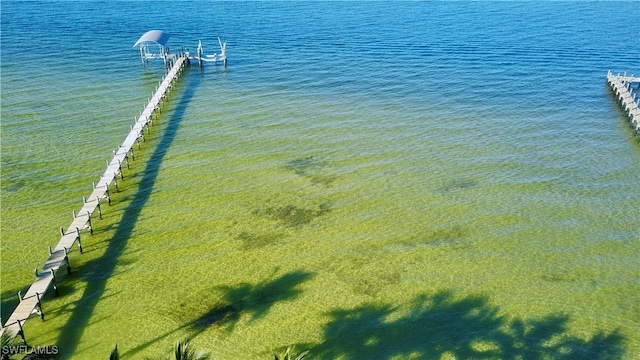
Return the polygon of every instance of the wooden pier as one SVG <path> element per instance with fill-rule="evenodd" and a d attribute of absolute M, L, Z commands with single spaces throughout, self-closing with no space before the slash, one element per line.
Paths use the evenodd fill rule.
<path fill-rule="evenodd" d="M 607 83 L 615 95 L 622 109 L 627 116 L 637 134 L 640 134 L 640 99 L 638 96 L 639 89 L 634 89 L 633 84 L 640 84 L 640 77 L 628 76 L 625 74 L 627 73 L 614 75 L 611 71 L 608 71 L 607 76 Z"/>
<path fill-rule="evenodd" d="M 28 318 L 34 314 L 38 314 L 44 320 L 44 314 L 42 304 L 43 297 L 51 286 L 58 295 L 58 286 L 56 282 L 56 274 L 62 268 L 66 268 L 67 273 L 71 273 L 71 266 L 68 255 L 77 242 L 79 253 L 83 252 L 82 246 L 81 233 L 87 229 L 93 234 L 92 217 L 97 209 L 100 220 L 102 216 L 102 202 L 111 203 L 110 187 L 113 182 L 118 190 L 118 178 L 124 180 L 122 165 L 129 167 L 129 159 L 135 160 L 134 146 L 137 142 L 139 150 L 141 138 L 144 142 L 144 133 L 145 127 L 149 133 L 149 127 L 168 94 L 184 68 L 189 61 L 187 56 L 177 56 L 172 66 L 161 82 L 136 121 L 127 137 L 117 150 L 113 150 L 113 158 L 107 162 L 107 168 L 98 182 L 93 184 L 93 192 L 87 197 L 83 197 L 83 206 L 77 213 L 73 210 L 73 220 L 66 230 L 61 227 L 61 238 L 54 249 L 49 248 L 50 256 L 41 270 L 35 269 L 35 280 L 24 295 L 18 293 L 20 302 L 1 329 L 0 334 L 7 334 L 12 337 L 21 336 L 22 340 L 26 343 L 23 327 Z"/>

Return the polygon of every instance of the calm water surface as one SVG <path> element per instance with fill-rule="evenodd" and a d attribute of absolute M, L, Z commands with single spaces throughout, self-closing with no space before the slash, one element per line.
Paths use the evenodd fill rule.
<path fill-rule="evenodd" d="M 2 1 L 2 184 L 2 320 L 6 320 L 33 278 L 33 268 L 42 266 L 59 233 L 104 170 L 105 161 L 122 141 L 162 75 L 162 64 L 142 65 L 133 43 L 148 29 L 169 31 L 172 50 L 202 42 L 207 53 L 217 52 L 217 35 L 228 43 L 229 67 L 210 65 L 188 69 L 121 185 L 92 236 L 84 237 L 85 254 L 71 252 L 72 274 L 61 277 L 61 296 L 46 295 L 43 305 L 48 320 L 30 319 L 24 330 L 32 345 L 58 345 L 64 358 L 89 359 L 107 356 L 116 343 L 124 358 L 141 358 L 169 351 L 173 342 L 191 335 L 195 344 L 221 359 L 270 358 L 272 351 L 291 345 L 324 359 L 422 358 L 433 359 L 502 358 L 592 358 L 609 353 L 612 358 L 637 359 L 640 353 L 640 225 L 640 144 L 605 85 L 606 70 L 640 72 L 640 6 L 633 2 L 39 2 Z"/>

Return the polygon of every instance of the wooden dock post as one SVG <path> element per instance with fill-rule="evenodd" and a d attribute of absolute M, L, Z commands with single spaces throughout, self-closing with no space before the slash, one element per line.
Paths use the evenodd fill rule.
<path fill-rule="evenodd" d="M 119 191 L 117 179 L 117 173 L 115 172 L 113 173 L 114 177 L 114 184 L 117 192 L 118 191 Z"/>
<path fill-rule="evenodd" d="M 87 221 L 91 236 L 92 234 L 93 236 L 93 228 L 91 218 L 91 214 L 88 210 L 87 213 Z"/>
<path fill-rule="evenodd" d="M 97 207 L 97 208 L 99 215 L 99 219 L 102 220 L 102 216 L 101 205 L 100 203 L 101 201 L 99 197 L 96 197 Z"/>
<path fill-rule="evenodd" d="M 52 279 L 52 284 L 54 291 L 57 296 L 59 296 L 59 289 L 56 280 L 54 269 L 51 269 L 50 271 Z"/>
<path fill-rule="evenodd" d="M 78 227 L 76 227 L 76 231 L 77 235 L 76 240 L 77 241 L 80 254 L 83 254 L 83 250 L 81 238 L 80 231 Z"/>
<path fill-rule="evenodd" d="M 118 170 L 116 174 L 119 174 L 121 178 L 121 180 L 124 180 L 123 174 L 121 161 L 118 158 Z"/>
<path fill-rule="evenodd" d="M 65 256 L 63 260 L 63 264 L 65 264 L 67 269 L 67 274 L 69 274 L 71 273 L 71 269 L 70 262 L 68 255 L 68 250 L 65 246 L 64 248 Z"/>
<path fill-rule="evenodd" d="M 25 336 L 23 327 L 21 321 L 22 320 L 17 320 L 17 323 L 19 327 L 19 330 L 17 335 L 21 336 L 23 342 L 26 346 L 27 342 Z"/>
<path fill-rule="evenodd" d="M 41 319 L 42 320 L 46 319 L 45 318 L 44 312 L 43 312 L 41 300 L 40 295 L 38 292 L 36 292 L 37 302 L 35 307 L 33 311 L 34 312 L 40 315 Z"/>

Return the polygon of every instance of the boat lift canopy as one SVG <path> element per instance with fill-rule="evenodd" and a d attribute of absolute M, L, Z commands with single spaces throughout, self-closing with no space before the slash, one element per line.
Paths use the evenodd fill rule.
<path fill-rule="evenodd" d="M 133 47 L 139 46 L 141 55 L 142 62 L 145 63 L 148 59 L 161 58 L 166 62 L 169 57 L 169 49 L 167 45 L 170 35 L 161 30 L 150 30 L 141 36 L 136 42 Z M 155 53 L 151 52 L 150 47 L 154 44 L 158 45 L 159 53 Z"/>
<path fill-rule="evenodd" d="M 133 46 L 134 47 L 140 45 L 145 42 L 151 42 L 156 43 L 162 46 L 166 46 L 170 35 L 161 30 L 150 30 L 140 37 Z"/>

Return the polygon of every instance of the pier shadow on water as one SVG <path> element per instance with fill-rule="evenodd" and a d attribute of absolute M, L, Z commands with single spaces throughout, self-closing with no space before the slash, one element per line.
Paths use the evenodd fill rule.
<path fill-rule="evenodd" d="M 336 309 L 329 314 L 331 319 L 324 328 L 324 341 L 320 344 L 297 344 L 297 349 L 310 349 L 313 357 L 319 359 L 388 359 L 392 358 L 421 359 L 567 359 L 621 359 L 625 353 L 624 338 L 618 330 L 608 333 L 598 331 L 586 340 L 573 336 L 568 332 L 569 317 L 565 315 L 553 315 L 531 320 L 511 319 L 500 314 L 498 307 L 491 306 L 487 298 L 480 296 L 456 297 L 452 292 L 444 291 L 431 296 L 416 297 L 406 311 L 389 305 L 366 305 L 351 309 Z"/>
<path fill-rule="evenodd" d="M 84 264 L 76 270 L 79 278 L 86 281 L 86 287 L 81 298 L 77 303 L 67 323 L 60 330 L 60 336 L 57 342 L 63 357 L 70 357 L 77 349 L 84 330 L 93 314 L 96 306 L 105 292 L 107 281 L 113 274 L 131 236 L 142 209 L 149 200 L 163 161 L 167 152 L 174 140 L 187 108 L 195 93 L 200 81 L 200 76 L 194 76 L 187 79 L 188 69 L 181 81 L 186 88 L 179 101 L 174 112 L 170 118 L 159 142 L 149 159 L 141 178 L 137 193 L 133 196 L 125 210 L 112 238 L 105 252 L 101 257 Z"/>

